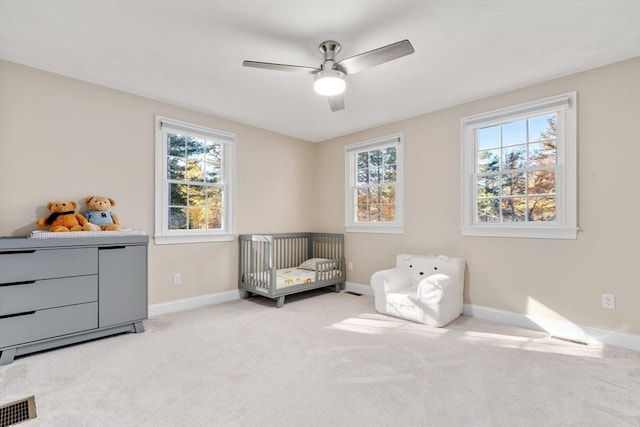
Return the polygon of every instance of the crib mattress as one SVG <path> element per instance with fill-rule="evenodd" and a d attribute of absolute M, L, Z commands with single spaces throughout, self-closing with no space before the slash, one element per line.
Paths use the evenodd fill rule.
<path fill-rule="evenodd" d="M 304 284 L 309 284 L 314 282 L 316 272 L 312 270 L 302 269 L 293 267 L 295 268 L 280 269 L 276 271 L 276 289 L 281 289 L 290 286 Z M 250 274 L 250 283 L 255 285 L 262 284 L 266 284 L 269 276 L 269 271 Z M 341 274 L 340 269 L 328 272 L 324 272 L 323 275 L 328 273 L 328 276 L 332 278 L 340 277 Z"/>
<path fill-rule="evenodd" d="M 277 284 L 276 286 L 278 289 L 293 285 L 300 284 L 305 284 L 313 282 L 315 279 L 315 271 L 302 269 L 298 268 L 289 268 L 285 269 L 277 270 Z"/>

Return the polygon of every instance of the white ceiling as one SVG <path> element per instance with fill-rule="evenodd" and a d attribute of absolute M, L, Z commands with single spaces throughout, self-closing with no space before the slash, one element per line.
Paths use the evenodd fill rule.
<path fill-rule="evenodd" d="M 495 94 L 640 55 L 640 0 L 322 0 L 199 0 L 117 0 L 0 0 L 0 58 L 192 109 L 310 141 L 317 142 Z M 325 98 L 313 92 L 311 75 L 248 68 L 241 66 L 243 59 L 318 67 L 323 59 L 316 46 L 330 38 L 342 44 L 338 60 L 404 39 L 412 41 L 416 53 L 347 77 L 346 110 L 332 113 Z"/>

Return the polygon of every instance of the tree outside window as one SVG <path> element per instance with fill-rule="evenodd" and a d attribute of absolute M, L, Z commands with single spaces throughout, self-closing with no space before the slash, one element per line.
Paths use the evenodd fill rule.
<path fill-rule="evenodd" d="M 557 114 L 547 114 L 542 116 L 525 119 L 514 122 L 482 128 L 477 131 L 476 144 L 478 151 L 476 169 L 477 209 L 476 218 L 478 222 L 492 223 L 507 222 L 554 221 L 556 217 L 556 185 L 557 143 L 556 136 Z"/>
<path fill-rule="evenodd" d="M 177 133 L 167 132 L 167 175 L 169 190 L 168 216 L 169 220 L 168 228 L 172 230 L 187 229 L 222 229 L 222 219 L 223 189 L 220 185 L 221 181 L 222 161 L 224 148 L 222 144 Z"/>

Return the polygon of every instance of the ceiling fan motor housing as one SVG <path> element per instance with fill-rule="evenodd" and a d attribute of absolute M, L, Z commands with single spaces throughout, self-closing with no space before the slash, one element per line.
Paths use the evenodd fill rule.
<path fill-rule="evenodd" d="M 335 61 L 335 55 L 341 50 L 341 45 L 335 41 L 329 40 L 321 43 L 318 48 L 322 54 L 323 52 L 325 62 L 328 61 Z"/>

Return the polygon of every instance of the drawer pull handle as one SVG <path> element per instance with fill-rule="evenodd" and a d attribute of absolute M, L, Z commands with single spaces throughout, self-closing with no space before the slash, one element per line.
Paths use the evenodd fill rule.
<path fill-rule="evenodd" d="M 37 281 L 33 280 L 31 281 L 12 282 L 10 283 L 0 283 L 0 287 L 11 286 L 24 285 L 28 284 L 32 284 L 36 282 Z"/>
<path fill-rule="evenodd" d="M 35 250 L 17 250 L 15 251 L 6 251 L 0 252 L 0 255 L 5 255 L 22 254 L 26 254 L 35 253 Z"/>
<path fill-rule="evenodd" d="M 12 314 L 0 316 L 0 319 L 4 319 L 9 318 L 23 316 L 31 315 L 35 314 L 35 311 L 28 311 L 30 312 L 25 312 Z"/>
<path fill-rule="evenodd" d="M 107 250 L 120 249 L 124 249 L 127 247 L 125 246 L 112 246 L 108 247 L 99 247 L 99 250 Z"/>

